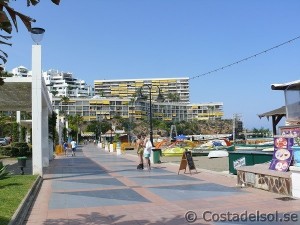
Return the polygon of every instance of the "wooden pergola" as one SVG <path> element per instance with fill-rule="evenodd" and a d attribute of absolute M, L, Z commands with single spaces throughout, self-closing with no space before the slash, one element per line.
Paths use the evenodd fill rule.
<path fill-rule="evenodd" d="M 286 117 L 286 107 L 284 106 L 281 107 L 268 112 L 263 113 L 258 115 L 259 118 L 266 117 L 268 120 L 270 116 L 272 119 L 272 123 L 273 135 L 275 135 L 277 134 L 276 131 L 277 130 L 276 127 L 280 121 L 285 115 Z"/>
<path fill-rule="evenodd" d="M 271 118 L 272 116 L 272 120 L 273 134 L 276 135 L 276 127 L 277 125 L 284 116 L 286 116 L 286 107 L 288 106 L 283 106 L 281 107 L 268 112 L 257 115 L 261 118 L 263 117 L 267 117 L 268 120 L 270 116 Z M 300 80 L 296 80 L 291 82 L 279 84 L 272 84 L 271 87 L 272 90 L 281 90 L 285 91 L 290 90 L 300 90 Z"/>

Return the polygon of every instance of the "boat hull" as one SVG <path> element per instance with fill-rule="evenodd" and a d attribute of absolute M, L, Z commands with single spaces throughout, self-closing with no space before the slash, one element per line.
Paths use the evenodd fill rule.
<path fill-rule="evenodd" d="M 226 150 L 212 150 L 214 151 L 210 151 L 207 157 L 210 158 L 215 158 L 228 157 L 229 154 L 228 153 Z"/>

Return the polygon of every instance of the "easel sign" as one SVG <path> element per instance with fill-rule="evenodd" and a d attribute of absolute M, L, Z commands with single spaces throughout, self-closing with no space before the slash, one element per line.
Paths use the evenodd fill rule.
<path fill-rule="evenodd" d="M 182 157 L 179 168 L 178 173 L 179 175 L 180 170 L 184 170 L 184 173 L 186 173 L 186 169 L 188 165 L 188 168 L 191 175 L 191 170 L 196 170 L 197 173 L 197 171 L 193 160 L 191 151 L 187 151 L 186 149 L 185 153 L 184 151 Z"/>

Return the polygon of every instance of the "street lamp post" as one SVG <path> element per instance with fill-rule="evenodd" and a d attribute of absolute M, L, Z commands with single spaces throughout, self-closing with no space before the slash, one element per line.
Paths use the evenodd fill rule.
<path fill-rule="evenodd" d="M 131 132 L 133 120 L 133 107 L 135 100 L 135 98 L 132 98 L 130 102 L 131 102 L 131 108 L 130 105 L 128 110 L 129 114 L 128 119 L 129 117 L 128 124 L 128 143 L 131 143 Z"/>
<path fill-rule="evenodd" d="M 152 114 L 152 89 L 153 87 L 157 87 L 159 91 L 156 101 L 159 102 L 163 102 L 164 100 L 164 98 L 159 87 L 157 86 L 153 86 L 148 84 L 144 84 L 140 89 L 140 95 L 138 99 L 145 99 L 145 97 L 142 93 L 142 89 L 143 87 L 147 87 L 149 90 L 149 114 L 150 132 L 150 139 L 152 146 L 154 146 L 153 139 L 153 121 Z"/>
<path fill-rule="evenodd" d="M 112 128 L 112 121 L 111 123 L 110 136 L 110 144 L 113 144 L 112 133 L 113 126 Z"/>
<path fill-rule="evenodd" d="M 32 129 L 33 133 L 32 138 L 32 168 L 33 173 L 38 175 L 43 176 L 43 167 L 48 166 L 50 151 L 47 155 L 47 148 L 45 147 L 48 143 L 48 114 L 46 110 L 43 106 L 42 83 L 42 75 L 41 77 L 42 66 L 41 45 L 39 44 L 41 41 L 45 32 L 44 28 L 31 28 L 31 34 L 32 40 L 36 43 L 32 47 Z"/>
<path fill-rule="evenodd" d="M 110 152 L 113 152 L 114 151 L 114 147 L 112 133 L 113 126 L 112 121 L 109 122 L 111 123 L 110 136 L 110 145 L 109 146 Z M 111 120 L 111 114 L 110 116 L 110 120 Z"/>
<path fill-rule="evenodd" d="M 101 142 L 101 138 L 102 140 L 101 134 L 102 130 L 101 132 L 101 117 L 99 117 L 101 116 L 97 117 L 96 126 L 96 138 L 95 139 L 98 140 L 97 138 L 99 138 L 99 142 L 100 144 Z M 99 137 L 98 135 L 99 132 Z"/>
<path fill-rule="evenodd" d="M 102 133 L 101 128 L 101 121 L 99 124 L 99 141 L 101 144 L 101 131 Z"/>

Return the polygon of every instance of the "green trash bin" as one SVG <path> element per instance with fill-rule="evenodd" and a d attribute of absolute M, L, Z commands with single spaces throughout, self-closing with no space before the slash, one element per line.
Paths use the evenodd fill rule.
<path fill-rule="evenodd" d="M 239 164 L 238 160 L 239 161 L 243 164 L 247 166 L 264 163 L 270 161 L 272 158 L 273 153 L 271 152 L 265 152 L 258 150 L 240 150 L 236 151 L 232 151 L 228 152 L 229 154 L 229 172 L 232 174 L 236 175 L 237 173 L 236 169 L 234 165 Z"/>
<path fill-rule="evenodd" d="M 160 159 L 161 153 L 161 149 L 152 149 L 153 155 L 153 162 L 154 164 L 161 163 Z"/>
<path fill-rule="evenodd" d="M 26 163 L 27 157 L 23 156 L 24 157 L 17 157 L 18 162 L 18 166 L 19 166 L 21 170 L 21 174 L 24 175 L 24 167 L 26 167 Z"/>

